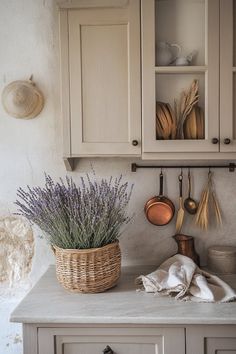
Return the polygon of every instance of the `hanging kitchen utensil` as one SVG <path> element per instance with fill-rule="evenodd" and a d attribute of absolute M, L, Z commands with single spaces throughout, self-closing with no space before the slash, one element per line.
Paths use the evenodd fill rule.
<path fill-rule="evenodd" d="M 210 209 L 213 213 L 212 217 L 214 216 L 216 221 L 219 226 L 222 224 L 222 220 L 220 208 L 216 195 L 213 184 L 212 179 L 212 173 L 209 169 L 208 175 L 208 179 L 207 184 L 202 193 L 202 195 L 199 204 L 198 210 L 196 216 L 195 223 L 201 228 L 205 230 L 207 230 L 209 225 L 209 211 Z"/>
<path fill-rule="evenodd" d="M 179 183 L 179 209 L 177 214 L 176 225 L 176 234 L 179 234 L 181 231 L 183 223 L 184 217 L 183 199 L 182 195 L 182 191 L 183 175 L 182 170 L 181 173 L 178 177 Z"/>
<path fill-rule="evenodd" d="M 164 196 L 163 193 L 163 175 L 162 170 L 159 176 L 160 182 L 160 189 L 159 194 L 160 195 L 153 197 L 146 202 L 144 209 L 148 221 L 154 225 L 158 226 L 162 226 L 166 225 L 171 221 L 173 217 L 175 212 L 175 208 L 174 205 L 171 200 Z"/>
<path fill-rule="evenodd" d="M 186 210 L 189 214 L 196 214 L 198 206 L 198 203 L 192 198 L 191 197 L 191 175 L 190 170 L 189 168 L 188 175 L 188 198 L 186 198 L 184 202 L 184 206 Z"/>

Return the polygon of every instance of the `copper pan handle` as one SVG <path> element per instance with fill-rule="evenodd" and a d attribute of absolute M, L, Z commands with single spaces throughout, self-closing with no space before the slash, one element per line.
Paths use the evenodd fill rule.
<path fill-rule="evenodd" d="M 179 180 L 179 197 L 182 198 L 182 193 L 183 195 L 182 190 L 182 186 L 183 176 L 182 171 L 178 178 Z"/>
<path fill-rule="evenodd" d="M 163 181 L 164 177 L 162 171 L 161 172 L 159 176 L 160 185 L 159 196 L 162 197 L 163 195 Z"/>

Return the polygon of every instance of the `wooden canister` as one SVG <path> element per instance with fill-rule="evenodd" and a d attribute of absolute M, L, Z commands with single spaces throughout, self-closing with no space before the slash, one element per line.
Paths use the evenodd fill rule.
<path fill-rule="evenodd" d="M 208 267 L 212 272 L 220 274 L 236 274 L 236 247 L 232 246 L 212 246 L 208 248 Z"/>

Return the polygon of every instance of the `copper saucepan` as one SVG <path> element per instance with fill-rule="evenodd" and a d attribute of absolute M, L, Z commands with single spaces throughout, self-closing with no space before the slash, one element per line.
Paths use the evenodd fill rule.
<path fill-rule="evenodd" d="M 153 197 L 146 202 L 144 209 L 148 221 L 154 225 L 161 226 L 167 225 L 172 219 L 174 215 L 175 211 L 175 209 L 174 205 L 171 200 L 164 196 L 163 193 L 163 173 L 161 172 L 159 178 L 160 176 L 160 188 L 159 195 L 154 197 Z"/>

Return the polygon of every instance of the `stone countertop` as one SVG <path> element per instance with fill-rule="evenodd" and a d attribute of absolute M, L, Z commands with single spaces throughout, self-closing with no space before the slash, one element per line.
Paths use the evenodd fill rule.
<path fill-rule="evenodd" d="M 168 297 L 162 297 L 141 291 L 136 291 L 136 285 L 133 283 L 137 275 L 146 274 L 156 268 L 150 267 L 136 268 L 123 268 L 121 278 L 117 286 L 103 293 L 97 294 L 79 294 L 71 293 L 63 289 L 56 279 L 54 266 L 50 266 L 46 272 L 13 312 L 10 319 L 13 322 L 31 323 L 80 324 L 154 324 L 158 325 L 167 324 L 236 324 L 236 302 L 220 304 L 210 303 L 202 303 L 184 302 Z M 223 278 L 236 290 L 236 276 L 227 276 Z"/>

